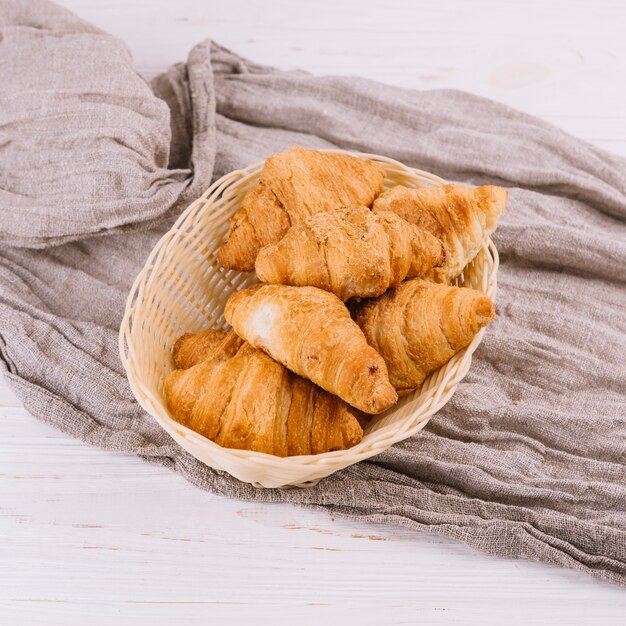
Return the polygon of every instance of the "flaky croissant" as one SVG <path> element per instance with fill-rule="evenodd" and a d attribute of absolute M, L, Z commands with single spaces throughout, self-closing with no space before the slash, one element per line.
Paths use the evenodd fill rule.
<path fill-rule="evenodd" d="M 232 356 L 237 352 L 243 342 L 233 331 L 212 329 L 194 334 L 187 333 L 178 338 L 174 345 L 172 359 L 176 369 L 187 369 L 215 355 L 218 350 L 223 357 Z"/>
<path fill-rule="evenodd" d="M 493 319 L 495 313 L 492 301 L 481 292 L 471 289 L 439 284 L 419 279 L 414 279 L 405 282 L 377 299 L 364 301 L 354 306 L 355 318 L 370 344 L 381 354 L 387 365 L 390 381 L 401 395 L 421 386 L 427 375 L 448 362 L 453 355 L 470 344 L 476 333 Z"/>
<path fill-rule="evenodd" d="M 222 267 L 244 271 L 253 271 L 255 259 L 261 247 L 278 241 L 292 225 L 301 223 L 309 216 L 319 212 L 351 205 L 370 205 L 382 189 L 385 172 L 384 168 L 379 164 L 348 155 L 315 151 L 295 147 L 284 152 L 274 154 L 267 159 L 259 180 L 246 194 L 239 209 L 233 217 L 228 234 L 219 251 L 218 257 Z"/>
<path fill-rule="evenodd" d="M 455 185 L 445 185 L 440 187 L 415 189 L 402 186 L 393 187 L 383 193 L 374 201 L 373 212 L 391 211 L 408 221 L 430 232 L 444 243 L 447 249 L 445 266 L 434 269 L 430 278 L 438 282 L 450 282 L 456 278 L 478 253 L 486 237 L 494 231 L 506 205 L 508 194 L 506 190 L 495 186 L 486 186 L 472 188 Z"/>
<path fill-rule="evenodd" d="M 362 332 L 352 319 L 344 304 L 334 295 L 314 287 L 297 287 L 278 285 L 262 285 L 241 291 L 231 296 L 225 307 L 225 317 L 239 335 L 296 373 L 309 379 L 328 391 L 338 396 L 353 406 L 369 414 L 377 414 L 386 410 L 397 401 L 397 395 L 388 378 L 387 369 L 381 356 L 368 344 Z"/>
<path fill-rule="evenodd" d="M 376 214 L 366 207 L 353 206 L 310 215 L 302 223 L 291 227 L 280 241 L 262 248 L 257 256 L 255 270 L 260 280 L 267 283 L 317 287 L 333 293 L 343 300 L 355 297 L 376 297 L 408 277 L 424 276 L 435 267 L 443 263 L 444 255 L 442 243 L 430 233 L 406 222 L 394 213 L 382 211 Z"/>
<path fill-rule="evenodd" d="M 258 451 L 279 456 L 315 454 L 352 447 L 361 440 L 363 432 L 354 411 L 339 399 L 318 388 L 312 383 L 293 374 L 283 366 L 237 337 L 233 331 L 206 331 L 198 335 L 185 335 L 175 346 L 173 357 L 175 363 L 181 360 L 180 350 L 186 349 L 188 362 L 196 362 L 187 369 L 176 369 L 164 379 L 164 390 L 169 409 L 174 419 L 224 447 Z"/>

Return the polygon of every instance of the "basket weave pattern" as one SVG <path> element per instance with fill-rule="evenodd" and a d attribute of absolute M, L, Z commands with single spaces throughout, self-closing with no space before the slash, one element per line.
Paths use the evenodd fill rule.
<path fill-rule="evenodd" d="M 263 162 L 226 175 L 215 183 L 183 212 L 172 228 L 158 242 L 135 281 L 129 295 L 119 337 L 120 354 L 132 390 L 140 405 L 186 450 L 199 460 L 214 468 L 227 471 L 238 479 L 262 487 L 311 486 L 325 476 L 383 451 L 395 443 L 413 435 L 423 428 L 431 417 L 446 404 L 469 369 L 473 353 L 482 339 L 484 328 L 466 349 L 458 353 L 444 366 L 427 378 L 421 389 L 401 399 L 395 407 L 371 420 L 360 443 L 348 450 L 312 455 L 282 458 L 256 452 L 223 448 L 170 418 L 163 394 L 162 379 L 172 369 L 171 352 L 174 342 L 181 334 L 226 326 L 223 314 L 225 304 L 231 294 L 256 282 L 255 275 L 222 269 L 217 260 L 217 251 L 228 229 L 230 219 L 239 206 L 244 194 L 258 179 Z M 498 254 L 492 242 L 487 239 L 478 255 L 456 282 L 460 285 L 481 290 L 493 299 L 495 295 Z M 445 184 L 444 180 L 432 174 L 411 168 L 389 158 L 370 154 L 356 154 L 382 164 L 386 168 L 385 188 L 400 184 L 412 187 L 429 187 Z"/>

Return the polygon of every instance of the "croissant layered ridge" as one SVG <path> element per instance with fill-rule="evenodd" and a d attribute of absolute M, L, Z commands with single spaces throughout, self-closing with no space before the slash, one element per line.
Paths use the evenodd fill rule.
<path fill-rule="evenodd" d="M 442 243 L 430 233 L 407 222 L 392 212 L 382 211 L 376 214 L 365 206 L 353 206 L 315 214 L 308 217 L 302 223 L 290 228 L 282 239 L 261 249 L 256 259 L 255 270 L 260 280 L 267 283 L 317 287 L 333 293 L 344 301 L 354 297 L 376 297 L 408 277 L 423 276 L 444 263 L 444 251 Z"/>
<path fill-rule="evenodd" d="M 384 211 L 392 211 L 407 221 L 426 230 L 442 241 L 446 248 L 446 264 L 440 268 L 434 268 L 428 277 L 438 282 L 451 283 L 474 258 L 480 250 L 485 240 L 495 229 L 499 220 L 505 209 L 508 196 L 508 192 L 503 188 L 491 185 L 475 188 L 456 185 L 446 185 L 430 188 L 410 188 L 399 185 L 386 190 L 375 200 L 372 210 L 376 213 Z"/>
<path fill-rule="evenodd" d="M 468 346 L 480 329 L 489 324 L 495 315 L 493 301 L 480 291 L 430 282 L 420 279 L 414 279 L 405 282 L 377 299 L 364 301 L 356 306 L 355 319 L 370 344 L 381 354 L 387 366 L 391 383 L 401 395 L 421 386 L 426 376 L 446 363 L 458 352 Z"/>
<path fill-rule="evenodd" d="M 258 182 L 249 189 L 233 218 L 227 235 L 217 255 L 222 267 L 244 271 L 253 271 L 256 257 L 261 247 L 278 241 L 291 226 L 302 223 L 307 217 L 316 213 L 353 205 L 369 206 L 382 190 L 386 170 L 379 164 L 346 154 L 323 152 L 294 147 L 284 152 L 274 154 L 267 159 Z"/>
<path fill-rule="evenodd" d="M 224 447 L 256 451 L 281 456 L 313 454 L 346 449 L 358 443 L 362 438 L 363 433 L 355 411 L 341 400 L 291 372 L 286 368 L 235 335 L 233 331 L 206 331 L 198 335 L 186 335 L 174 350 L 173 359 L 175 363 L 180 360 L 180 352 L 185 344 L 207 347 L 212 339 L 216 343 L 211 350 L 197 351 L 192 365 L 186 369 L 173 370 L 164 380 L 164 391 L 168 406 L 174 419 Z"/>
<path fill-rule="evenodd" d="M 280 285 L 259 285 L 234 294 L 227 302 L 224 315 L 238 335 L 299 375 L 305 377 L 364 412 L 376 415 L 391 407 L 397 400 L 397 395 L 389 380 L 384 360 L 367 342 L 363 333 L 353 320 L 344 304 L 335 295 L 314 287 L 296 287 Z"/>

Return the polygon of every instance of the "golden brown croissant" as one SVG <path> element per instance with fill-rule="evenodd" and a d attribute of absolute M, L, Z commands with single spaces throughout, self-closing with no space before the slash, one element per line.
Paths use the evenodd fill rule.
<path fill-rule="evenodd" d="M 294 147 L 287 151 L 270 156 L 266 161 L 258 182 L 246 194 L 239 209 L 233 218 L 228 234 L 219 251 L 219 261 L 224 268 L 252 271 L 257 254 L 261 247 L 278 241 L 292 225 L 301 223 L 308 216 L 319 212 L 356 204 L 370 206 L 382 189 L 385 171 L 381 165 L 349 155 L 315 151 Z"/>
<path fill-rule="evenodd" d="M 363 331 L 368 341 L 383 357 L 387 365 L 391 382 L 401 395 L 420 386 L 428 374 L 445 364 L 455 353 L 468 346 L 478 331 L 492 320 L 495 313 L 492 301 L 481 292 L 471 289 L 438 284 L 419 279 L 413 279 L 403 283 L 397 288 L 374 300 L 364 301 L 355 306 L 357 323 Z"/>
<path fill-rule="evenodd" d="M 206 331 L 194 334 L 187 333 L 178 338 L 174 345 L 172 357 L 175 368 L 180 369 L 187 369 L 202 361 L 213 357 L 219 348 L 222 355 L 233 356 L 238 350 L 243 342 L 232 330 L 228 331 L 215 329 L 210 329 Z"/>
<path fill-rule="evenodd" d="M 197 335 L 186 335 L 174 350 L 173 360 L 179 363 L 181 356 L 179 352 L 186 343 L 190 363 L 196 358 L 201 359 L 187 369 L 176 369 L 164 379 L 165 396 L 173 418 L 224 447 L 258 451 L 281 456 L 319 453 L 350 448 L 362 439 L 362 429 L 354 411 L 339 399 L 318 388 L 312 383 L 293 374 L 283 366 L 237 337 L 233 331 L 209 331 Z M 198 348 L 195 352 L 189 347 L 193 343 Z M 212 343 L 212 352 L 207 347 Z"/>
<path fill-rule="evenodd" d="M 224 316 L 239 335 L 296 373 L 313 381 L 321 387 L 343 399 L 353 406 L 369 414 L 377 414 L 386 410 L 397 401 L 397 395 L 390 383 L 384 361 L 372 347 L 368 346 L 364 335 L 351 318 L 346 306 L 334 295 L 314 287 L 295 287 L 279 285 L 259 285 L 234 294 L 226 304 Z"/>
<path fill-rule="evenodd" d="M 393 213 L 384 211 L 375 214 L 366 207 L 353 206 L 315 214 L 308 217 L 301 223 L 291 227 L 280 241 L 262 248 L 257 257 L 255 267 L 257 275 L 263 282 L 303 286 L 310 285 L 332 292 L 343 300 L 355 297 L 374 297 L 383 293 L 391 286 L 396 286 L 407 277 L 424 276 L 434 267 L 442 264 L 444 256 L 442 243 L 428 232 L 408 223 Z"/>
<path fill-rule="evenodd" d="M 450 282 L 458 276 L 479 251 L 485 238 L 495 230 L 497 223 L 505 208 L 508 195 L 507 190 L 494 186 L 486 186 L 472 188 L 455 185 L 446 185 L 438 187 L 413 189 L 402 186 L 393 187 L 381 194 L 374 202 L 373 211 L 393 211 L 407 221 L 427 230 L 442 241 L 447 246 L 445 267 L 433 270 L 431 278 L 439 282 Z"/>

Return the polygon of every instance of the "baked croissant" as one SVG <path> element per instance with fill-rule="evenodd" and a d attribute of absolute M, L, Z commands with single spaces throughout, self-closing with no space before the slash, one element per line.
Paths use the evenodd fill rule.
<path fill-rule="evenodd" d="M 339 399 L 318 388 L 309 381 L 296 376 L 283 366 L 237 337 L 234 332 L 208 330 L 198 335 L 187 335 L 178 342 L 173 355 L 174 362 L 180 362 L 180 352 L 187 343 L 187 353 L 200 360 L 187 369 L 176 369 L 164 379 L 164 389 L 168 406 L 174 419 L 224 447 L 258 451 L 279 456 L 315 454 L 352 447 L 361 440 L 363 432 L 354 411 Z M 196 350 L 189 348 L 195 344 Z M 235 344 L 239 348 L 233 352 Z"/>
<path fill-rule="evenodd" d="M 239 209 L 233 217 L 228 234 L 218 253 L 219 261 L 224 268 L 253 272 L 255 259 L 261 247 L 278 241 L 292 225 L 302 223 L 306 217 L 319 212 L 351 205 L 371 205 L 374 199 L 382 190 L 385 171 L 382 165 L 345 154 L 327 153 L 295 147 L 287 151 L 270 156 L 266 161 L 258 182 L 246 194 Z"/>
<path fill-rule="evenodd" d="M 345 305 L 334 295 L 314 287 L 297 287 L 278 285 L 259 285 L 233 294 L 226 304 L 224 316 L 240 336 L 296 373 L 308 379 L 366 413 L 379 414 L 397 402 L 397 395 L 389 380 L 385 363 L 379 354 L 368 345 L 362 332 L 352 319 Z"/>
<path fill-rule="evenodd" d="M 222 355 L 229 356 L 234 356 L 243 342 L 233 331 L 210 329 L 203 332 L 193 334 L 187 333 L 178 338 L 174 345 L 172 357 L 175 368 L 180 369 L 187 369 L 202 361 L 212 357 L 219 349 Z"/>
<path fill-rule="evenodd" d="M 440 187 L 415 189 L 402 186 L 394 187 L 382 193 L 374 202 L 373 212 L 392 211 L 407 221 L 427 230 L 442 241 L 447 248 L 445 266 L 435 269 L 429 277 L 437 282 L 450 282 L 455 279 L 479 252 L 486 237 L 494 231 L 506 205 L 508 194 L 503 188 L 492 186 L 473 188 L 454 185 L 445 185 Z"/>
<path fill-rule="evenodd" d="M 302 223 L 292 226 L 280 241 L 261 248 L 254 267 L 257 275 L 262 282 L 317 287 L 333 293 L 343 300 L 355 297 L 376 297 L 408 277 L 424 276 L 434 267 L 443 264 L 444 255 L 442 243 L 430 233 L 406 222 L 392 212 L 382 211 L 376 214 L 366 207 L 356 206 L 337 209 L 308 216 Z"/>
<path fill-rule="evenodd" d="M 453 355 L 470 344 L 476 333 L 493 319 L 495 313 L 492 301 L 480 291 L 434 283 L 419 279 L 413 279 L 403 283 L 397 288 L 374 300 L 363 301 L 355 306 L 355 318 L 370 344 L 381 354 L 387 365 L 390 381 L 401 395 L 421 386 L 427 375 L 448 362 Z"/>

